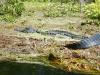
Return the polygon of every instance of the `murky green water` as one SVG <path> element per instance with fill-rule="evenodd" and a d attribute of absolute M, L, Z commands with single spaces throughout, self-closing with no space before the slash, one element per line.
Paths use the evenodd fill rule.
<path fill-rule="evenodd" d="M 15 62 L 17 61 L 0 61 L 0 75 L 90 75 L 88 74 L 79 73 L 73 72 L 68 72 L 55 67 L 54 68 L 54 64 L 53 66 L 51 65 L 49 59 L 48 61 L 46 57 L 38 57 L 34 58 L 30 58 L 28 61 L 30 62 L 25 62 L 24 60 L 22 61 L 23 60 L 19 61 Z M 30 60 L 32 61 L 29 61 Z"/>
<path fill-rule="evenodd" d="M 43 65 L 39 64 L 34 64 L 36 63 L 32 64 L 31 62 L 31 64 L 27 63 L 21 63 L 11 62 L 4 61 L 0 62 L 0 75 L 82 75 L 84 74 L 79 74 L 72 72 L 74 73 L 70 72 L 66 72 L 62 70 L 56 68 Z"/>

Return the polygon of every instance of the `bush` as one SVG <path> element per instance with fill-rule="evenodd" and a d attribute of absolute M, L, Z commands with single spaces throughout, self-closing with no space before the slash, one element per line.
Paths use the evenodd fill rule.
<path fill-rule="evenodd" d="M 80 8 L 79 10 L 79 5 L 78 4 L 72 5 L 72 3 L 63 4 L 65 3 L 62 4 L 62 5 L 58 3 L 52 3 L 48 5 L 46 9 L 45 7 L 45 11 L 44 11 L 46 16 L 53 17 L 66 16 L 75 16 L 75 14 L 79 12 Z"/>
<path fill-rule="evenodd" d="M 100 8 L 99 10 L 100 6 L 100 5 L 99 5 L 96 3 L 91 3 L 93 4 L 89 4 L 84 7 L 84 12 L 86 16 L 92 19 L 96 19 L 100 20 Z"/>
<path fill-rule="evenodd" d="M 77 12 L 78 14 L 80 10 L 80 8 L 79 4 L 74 4 L 73 6 L 73 3 L 61 3 L 63 4 L 59 3 L 58 3 L 44 2 L 40 3 L 42 2 L 32 2 L 34 3 L 30 2 L 24 2 L 25 8 L 25 12 L 23 13 L 26 13 L 30 15 L 30 14 L 38 11 L 42 11 L 46 17 L 54 17 L 67 16 L 75 16 Z"/>
<path fill-rule="evenodd" d="M 10 22 L 14 21 L 16 17 L 13 16 L 9 14 L 6 14 L 2 16 L 1 15 L 0 20 L 4 20 L 5 21 Z"/>
<path fill-rule="evenodd" d="M 10 16 L 15 17 L 21 16 L 23 9 L 24 11 L 24 6 L 22 2 L 19 0 L 7 0 L 5 3 L 0 5 L 0 15 L 3 16 L 4 14 L 4 18 L 6 14 L 8 19 L 8 16 L 12 17 Z"/>

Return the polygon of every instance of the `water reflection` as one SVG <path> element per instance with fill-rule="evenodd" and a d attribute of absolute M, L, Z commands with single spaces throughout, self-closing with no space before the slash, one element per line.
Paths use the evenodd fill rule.
<path fill-rule="evenodd" d="M 82 75 L 84 74 L 80 74 L 74 73 L 66 72 L 62 70 L 51 67 L 46 66 L 38 64 L 33 64 L 23 63 L 11 62 L 5 61 L 1 61 L 0 64 L 0 75 Z"/>

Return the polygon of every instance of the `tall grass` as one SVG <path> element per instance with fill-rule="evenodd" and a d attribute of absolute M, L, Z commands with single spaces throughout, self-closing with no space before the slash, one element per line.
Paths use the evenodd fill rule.
<path fill-rule="evenodd" d="M 14 21 L 15 18 L 20 17 L 23 13 L 27 15 L 31 15 L 32 14 L 33 16 L 34 12 L 38 11 L 42 11 L 46 17 L 52 17 L 67 16 L 74 16 L 80 13 L 80 6 L 78 2 L 78 0 L 1 0 L 0 3 L 0 19 L 7 21 Z M 87 17 L 88 16 L 90 19 L 93 15 L 94 18 L 96 15 L 97 19 L 98 17 L 99 10 L 97 9 L 99 5 L 97 4 L 99 0 L 98 0 L 93 7 L 93 5 L 86 5 L 83 10 L 84 10 L 84 11 Z M 93 10 L 91 9 L 89 8 L 93 8 Z M 95 8 L 96 5 L 97 8 Z M 95 11 L 96 9 L 96 13 Z"/>
<path fill-rule="evenodd" d="M 19 0 L 5 0 L 5 2 L 2 2 L 0 5 L 0 17 L 2 17 L 2 20 L 10 21 L 14 20 L 14 17 L 17 17 L 22 15 L 22 11 L 24 10 L 24 6 L 22 2 Z"/>
<path fill-rule="evenodd" d="M 32 14 L 36 11 L 41 11 L 46 15 L 44 16 L 53 17 L 64 16 L 70 14 L 68 13 L 73 13 L 69 11 L 75 11 L 73 12 L 77 11 L 77 9 L 75 10 L 73 9 L 72 4 L 69 3 L 75 1 L 73 0 L 74 1 L 70 0 L 6 0 L 1 3 L 3 4 L 0 4 L 0 16 L 2 20 L 8 21 L 12 21 L 17 17 L 21 16 L 23 13 L 23 12 L 27 12 L 25 13 L 30 15 L 30 13 Z M 77 8 L 77 6 L 74 6 L 74 8 Z"/>

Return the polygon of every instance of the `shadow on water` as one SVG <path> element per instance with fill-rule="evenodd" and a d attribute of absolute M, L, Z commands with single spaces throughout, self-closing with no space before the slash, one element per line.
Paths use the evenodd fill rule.
<path fill-rule="evenodd" d="M 85 75 L 83 74 L 79 74 L 70 72 L 66 72 L 62 70 L 51 67 L 46 66 L 38 64 L 36 64 L 30 63 L 32 64 L 26 63 L 22 63 L 14 62 L 4 61 L 0 61 L 0 75 Z"/>

